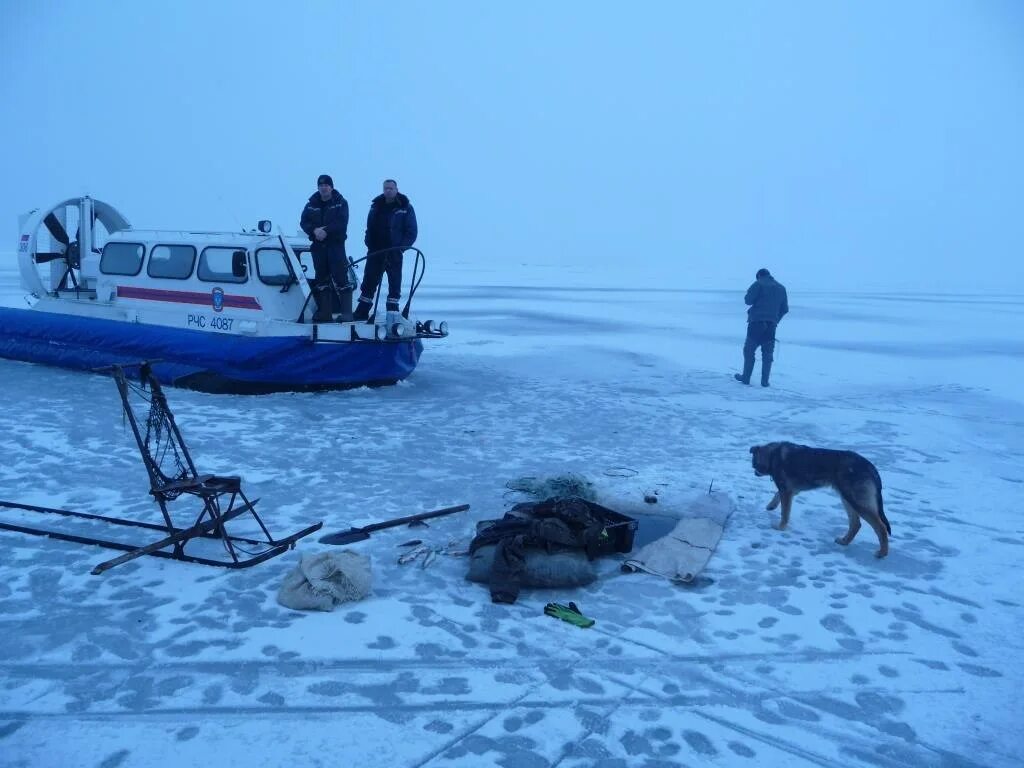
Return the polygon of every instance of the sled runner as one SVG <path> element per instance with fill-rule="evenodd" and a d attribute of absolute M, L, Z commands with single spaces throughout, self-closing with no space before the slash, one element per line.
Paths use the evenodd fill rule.
<path fill-rule="evenodd" d="M 139 545 L 3 522 L 0 529 L 123 550 L 124 554 L 97 565 L 91 573 L 99 574 L 113 567 L 147 555 L 206 565 L 240 568 L 256 565 L 293 548 L 296 541 L 320 529 L 322 521 L 280 539 L 275 539 L 255 509 L 258 499 L 249 499 L 242 490 L 240 477 L 199 474 L 149 362 L 132 366 L 113 366 L 108 369 L 117 384 L 125 416 L 131 427 L 150 480 L 150 494 L 160 509 L 162 524 L 10 502 L 0 502 L 0 507 L 34 513 L 54 514 L 76 519 L 163 532 L 166 536 L 149 544 Z M 243 536 L 228 532 L 228 524 L 245 518 L 257 526 L 258 532 Z M 139 403 L 148 404 L 146 415 L 140 420 L 136 412 Z M 128 379 L 126 368 L 136 368 L 138 381 Z M 223 555 L 209 545 L 218 543 Z"/>

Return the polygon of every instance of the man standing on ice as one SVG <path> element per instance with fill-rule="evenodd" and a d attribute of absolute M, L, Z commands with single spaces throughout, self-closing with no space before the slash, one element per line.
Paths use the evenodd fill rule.
<path fill-rule="evenodd" d="M 743 350 L 744 365 L 742 374 L 734 374 L 734 379 L 749 386 L 755 362 L 755 349 L 762 347 L 761 386 L 768 387 L 774 352 L 776 327 L 789 310 L 787 293 L 785 287 L 774 279 L 768 269 L 762 268 L 757 271 L 755 281 L 746 292 L 745 303 L 749 306 L 746 338 Z"/>
<path fill-rule="evenodd" d="M 386 271 L 388 279 L 387 312 L 398 312 L 401 288 L 403 253 L 405 248 L 414 244 L 418 231 L 415 211 L 407 196 L 399 192 L 397 184 L 392 178 L 383 181 L 383 193 L 373 199 L 368 216 L 364 241 L 368 251 L 360 294 L 354 316 L 356 321 L 368 319 L 374 295 Z"/>

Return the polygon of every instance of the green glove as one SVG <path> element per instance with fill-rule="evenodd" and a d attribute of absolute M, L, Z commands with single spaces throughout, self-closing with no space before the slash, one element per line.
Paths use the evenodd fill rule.
<path fill-rule="evenodd" d="M 568 606 L 556 603 L 548 603 L 545 607 L 544 611 L 546 615 L 568 622 L 582 628 L 589 628 L 595 624 L 595 620 L 587 617 L 582 614 L 574 603 L 570 602 Z"/>

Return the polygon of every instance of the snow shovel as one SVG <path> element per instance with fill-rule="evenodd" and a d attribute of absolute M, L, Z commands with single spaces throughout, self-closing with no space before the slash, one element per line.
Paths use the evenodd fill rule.
<path fill-rule="evenodd" d="M 368 539 L 370 534 L 374 531 L 416 522 L 468 510 L 470 505 L 464 504 L 447 508 L 372 524 L 359 528 L 353 528 L 324 536 L 318 540 L 322 543 L 336 545 L 350 544 Z"/>

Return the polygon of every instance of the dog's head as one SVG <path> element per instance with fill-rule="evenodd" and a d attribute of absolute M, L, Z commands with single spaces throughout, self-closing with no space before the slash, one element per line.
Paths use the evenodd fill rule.
<path fill-rule="evenodd" d="M 771 475 L 782 448 L 782 443 L 776 442 L 765 444 L 766 445 L 750 447 L 750 452 L 752 456 L 752 465 L 756 476 L 760 476 Z"/>

